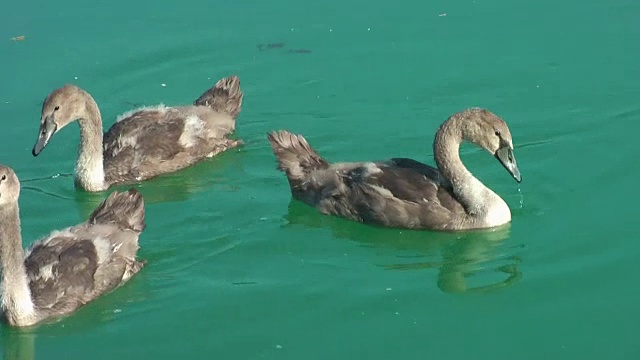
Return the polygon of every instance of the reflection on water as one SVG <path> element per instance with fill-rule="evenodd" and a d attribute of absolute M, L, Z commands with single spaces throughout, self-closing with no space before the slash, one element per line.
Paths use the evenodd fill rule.
<path fill-rule="evenodd" d="M 411 270 L 434 269 L 438 271 L 437 287 L 445 293 L 473 293 L 490 291 L 510 286 L 516 283 L 523 276 L 519 269 L 520 259 L 515 253 L 521 248 L 504 242 L 510 236 L 510 223 L 496 229 L 461 232 L 438 232 L 383 228 L 375 226 L 358 224 L 347 220 L 320 214 L 313 208 L 292 199 L 286 219 L 291 224 L 330 229 L 334 237 L 348 239 L 372 248 L 382 249 L 391 254 L 411 254 L 409 255 L 396 255 L 401 261 L 390 264 L 375 264 L 389 270 Z M 486 283 L 473 284 L 474 278 L 478 278 Z"/>
<path fill-rule="evenodd" d="M 177 172 L 163 175 L 153 179 L 138 183 L 130 184 L 122 184 L 112 187 L 104 192 L 91 193 L 76 189 L 69 194 L 58 194 L 47 189 L 47 181 L 64 181 L 73 184 L 73 174 L 65 174 L 33 179 L 21 180 L 25 184 L 22 188 L 27 191 L 34 191 L 53 201 L 66 201 L 75 202 L 81 219 L 86 219 L 97 206 L 114 190 L 125 191 L 132 187 L 137 188 L 142 194 L 146 204 L 170 202 L 183 202 L 188 200 L 198 193 L 209 190 L 214 183 L 229 183 L 224 177 L 229 167 L 237 164 L 235 157 L 242 148 L 228 151 L 217 156 Z M 229 186 L 220 190 L 235 190 Z"/>
<path fill-rule="evenodd" d="M 0 348 L 3 360 L 35 360 L 35 343 L 37 334 L 46 337 L 63 337 L 94 332 L 96 328 L 108 326 L 110 322 L 122 321 L 122 318 L 130 317 L 136 315 L 131 310 L 130 303 L 148 303 L 153 296 L 152 286 L 146 281 L 142 279 L 148 270 L 144 269 L 125 284 L 83 306 L 71 314 L 59 317 L 55 317 L 31 327 L 19 328 L 12 328 L 7 325 L 5 319 L 0 316 L 0 334 L 1 338 Z M 39 358 L 48 359 L 47 354 L 41 354 Z"/>
<path fill-rule="evenodd" d="M 33 329 L 9 329 L 3 323 L 2 336 L 2 359 L 7 360 L 31 360 L 35 359 L 35 339 L 36 335 Z"/>

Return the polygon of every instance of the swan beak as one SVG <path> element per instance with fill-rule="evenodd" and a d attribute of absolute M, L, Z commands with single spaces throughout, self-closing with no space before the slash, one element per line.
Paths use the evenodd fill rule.
<path fill-rule="evenodd" d="M 520 172 L 518 168 L 516 160 L 512 150 L 509 146 L 505 146 L 495 151 L 495 156 L 500 162 L 507 170 L 518 183 L 522 181 Z"/>
<path fill-rule="evenodd" d="M 50 139 L 57 129 L 57 125 L 54 119 L 54 115 L 52 114 L 45 117 L 44 121 L 41 122 L 41 124 L 37 141 L 32 151 L 33 156 L 38 156 L 44 148 L 48 143 Z"/>

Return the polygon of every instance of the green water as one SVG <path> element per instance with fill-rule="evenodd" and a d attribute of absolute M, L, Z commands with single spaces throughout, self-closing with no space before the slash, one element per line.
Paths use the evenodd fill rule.
<path fill-rule="evenodd" d="M 106 194 L 88 195 L 75 190 L 71 179 L 79 136 L 76 124 L 59 133 L 37 159 L 30 154 L 37 134 L 41 102 L 53 88 L 72 81 L 96 97 L 107 126 L 121 113 L 141 105 L 190 103 L 219 78 L 237 73 L 241 79 L 246 99 L 236 130 L 247 146 L 181 172 L 139 185 L 147 203 L 147 230 L 142 234 L 140 256 L 150 263 L 132 282 L 57 323 L 19 332 L 0 325 L 4 359 L 433 359 L 636 359 L 640 353 L 638 337 L 639 302 L 636 185 L 640 172 L 634 164 L 640 109 L 640 51 L 639 2 L 631 0 L 593 1 L 454 0 L 450 1 L 217 1 L 191 0 L 148 3 L 117 0 L 102 2 L 5 1 L 0 14 L 0 162 L 13 167 L 24 182 L 20 202 L 25 245 L 51 230 L 81 222 Z M 281 128 L 304 134 L 312 145 L 329 160 L 364 160 L 403 156 L 432 162 L 431 144 L 435 130 L 449 114 L 471 106 L 484 106 L 504 117 L 512 130 L 523 181 L 520 188 L 490 155 L 465 146 L 462 159 L 475 174 L 504 197 L 514 212 L 511 226 L 499 231 L 468 234 L 445 234 L 379 229 L 321 215 L 291 199 L 284 174 L 278 172 L 264 133 Z M 24 34 L 24 41 L 9 40 Z"/>

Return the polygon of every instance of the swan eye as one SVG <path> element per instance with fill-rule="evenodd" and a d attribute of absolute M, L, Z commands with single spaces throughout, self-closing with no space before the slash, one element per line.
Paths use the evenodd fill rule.
<path fill-rule="evenodd" d="M 54 110 L 56 111 L 60 109 L 60 107 L 59 106 L 55 106 Z"/>
<path fill-rule="evenodd" d="M 498 130 L 496 130 L 495 133 L 496 136 L 500 136 L 501 134 L 502 133 Z"/>
<path fill-rule="evenodd" d="M 6 180 L 6 175 L 2 175 L 1 179 L 2 181 Z"/>

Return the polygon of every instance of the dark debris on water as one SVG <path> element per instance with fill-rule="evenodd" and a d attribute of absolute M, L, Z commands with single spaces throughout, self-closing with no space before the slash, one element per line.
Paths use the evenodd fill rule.
<path fill-rule="evenodd" d="M 256 46 L 260 52 L 261 52 L 278 49 L 284 49 L 286 45 L 281 42 L 277 42 L 279 43 L 269 43 L 259 44 Z M 284 52 L 288 53 L 297 54 L 307 54 L 312 53 L 312 51 L 308 49 L 288 49 Z"/>

